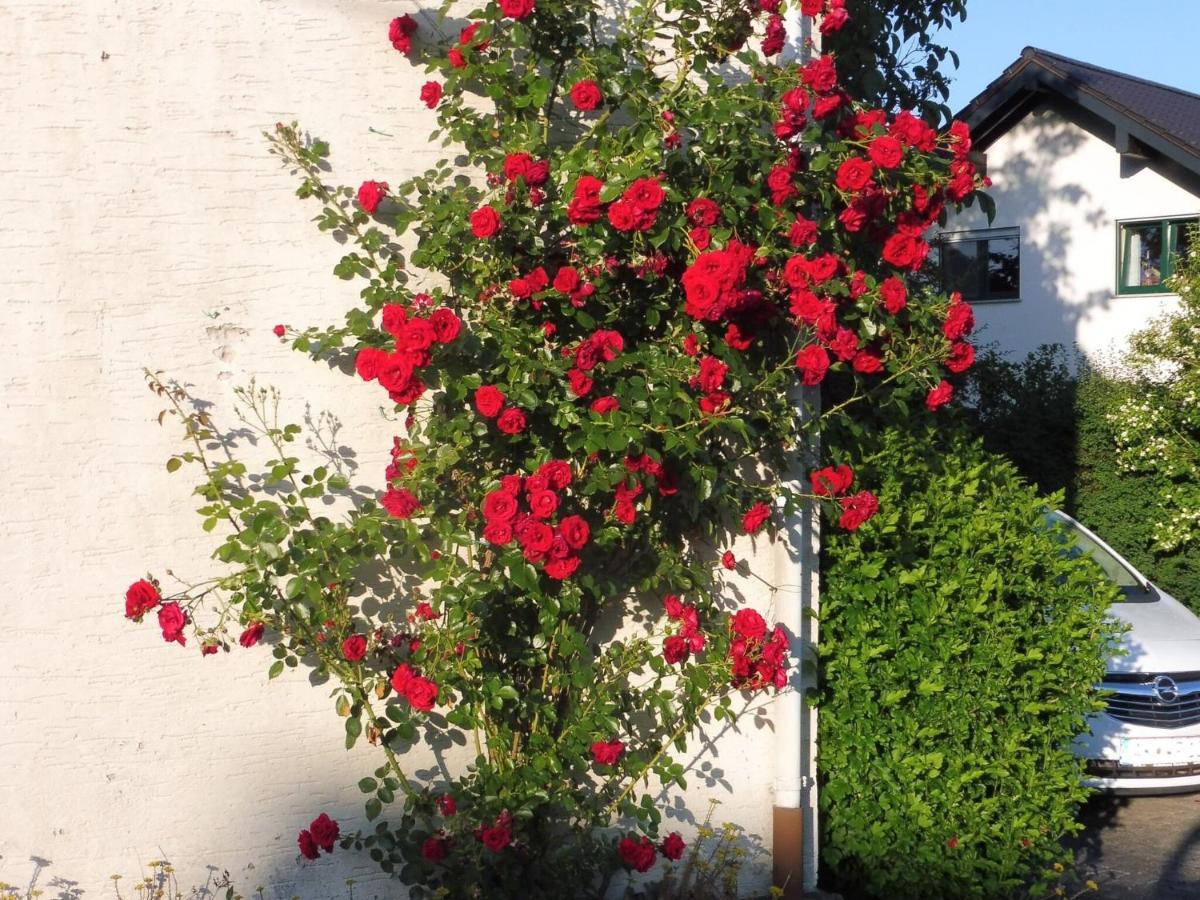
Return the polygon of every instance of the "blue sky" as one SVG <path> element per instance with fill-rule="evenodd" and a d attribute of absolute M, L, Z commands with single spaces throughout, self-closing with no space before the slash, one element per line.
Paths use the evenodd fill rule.
<path fill-rule="evenodd" d="M 957 112 L 1019 56 L 1023 47 L 1030 45 L 1107 68 L 1200 93 L 1200 0 L 967 0 L 967 19 L 940 35 L 941 41 L 959 54 L 962 63 L 951 86 L 950 107 Z"/>

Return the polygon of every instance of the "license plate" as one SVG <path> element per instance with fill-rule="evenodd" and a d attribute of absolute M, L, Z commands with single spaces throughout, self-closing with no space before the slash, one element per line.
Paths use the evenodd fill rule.
<path fill-rule="evenodd" d="M 1145 737 L 1141 738 L 1120 738 L 1119 759 L 1122 764 L 1143 766 L 1148 765 L 1176 765 L 1188 763 L 1200 763 L 1200 737 Z"/>

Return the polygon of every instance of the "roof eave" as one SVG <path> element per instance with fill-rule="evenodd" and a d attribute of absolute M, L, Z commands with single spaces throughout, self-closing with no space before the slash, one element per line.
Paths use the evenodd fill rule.
<path fill-rule="evenodd" d="M 1099 92 L 1093 91 L 1047 66 L 1035 56 L 1022 53 L 1022 57 L 958 112 L 956 117 L 970 124 L 974 140 L 985 147 L 1006 131 L 1013 123 L 1011 116 L 1035 94 L 1056 94 L 1113 124 L 1118 133 L 1124 132 L 1142 144 L 1200 177 L 1200 153 L 1109 101 Z"/>

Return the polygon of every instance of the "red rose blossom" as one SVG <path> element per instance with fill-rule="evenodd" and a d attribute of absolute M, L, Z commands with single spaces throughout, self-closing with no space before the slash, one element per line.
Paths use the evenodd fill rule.
<path fill-rule="evenodd" d="M 513 407 L 508 407 L 503 410 L 497 419 L 497 426 L 504 434 L 515 435 L 523 432 L 526 426 L 526 418 L 524 414 L 520 409 Z"/>
<path fill-rule="evenodd" d="M 308 829 L 303 829 L 298 833 L 297 842 L 301 854 L 305 859 L 312 860 L 316 860 L 319 856 L 319 851 L 311 833 Z"/>
<path fill-rule="evenodd" d="M 358 191 L 357 198 L 360 205 L 367 213 L 373 215 L 387 194 L 388 186 L 387 182 L 369 181 L 364 181 Z"/>
<path fill-rule="evenodd" d="M 839 526 L 848 530 L 855 531 L 878 512 L 878 501 L 871 492 L 863 491 L 841 499 L 843 511 L 839 519 Z"/>
<path fill-rule="evenodd" d="M 872 162 L 881 168 L 888 169 L 893 169 L 900 165 L 903 158 L 903 147 L 897 138 L 885 135 L 874 138 L 868 146 L 868 154 Z"/>
<path fill-rule="evenodd" d="M 653 866 L 656 858 L 656 852 L 655 847 L 648 837 L 643 836 L 638 839 L 630 837 L 622 838 L 617 846 L 620 857 L 624 863 L 639 872 L 646 872 Z"/>
<path fill-rule="evenodd" d="M 870 183 L 874 168 L 870 162 L 860 157 L 851 157 L 843 162 L 838 168 L 835 179 L 836 186 L 842 191 L 851 193 L 860 191 Z"/>
<path fill-rule="evenodd" d="M 602 415 L 615 411 L 619 409 L 619 402 L 616 397 L 610 396 L 606 396 L 595 399 L 590 405 L 590 410 L 595 413 Z"/>
<path fill-rule="evenodd" d="M 596 109 L 603 100 L 603 95 L 598 85 L 594 80 L 587 79 L 575 83 L 570 90 L 570 96 L 573 103 L 577 108 L 583 111 L 591 111 Z"/>
<path fill-rule="evenodd" d="M 766 622 L 758 612 L 752 609 L 744 608 L 731 617 L 731 628 L 737 634 L 750 640 L 760 640 L 765 637 L 767 630 Z"/>
<path fill-rule="evenodd" d="M 423 858 L 432 862 L 440 862 L 448 855 L 449 849 L 449 840 L 443 836 L 431 836 L 423 841 L 420 848 L 420 852 Z"/>
<path fill-rule="evenodd" d="M 845 464 L 813 471 L 810 475 L 810 480 L 814 493 L 819 496 L 838 496 L 848 491 L 853 482 L 854 475 L 850 466 Z"/>
<path fill-rule="evenodd" d="M 748 534 L 755 534 L 771 516 L 771 509 L 764 503 L 760 502 L 752 506 L 743 516 L 743 525 L 744 531 Z"/>
<path fill-rule="evenodd" d="M 682 857 L 686 846 L 680 835 L 676 832 L 671 832 L 661 844 L 659 848 L 665 858 L 673 861 L 677 861 Z"/>
<path fill-rule="evenodd" d="M 261 639 L 264 629 L 263 623 L 254 623 L 247 627 L 242 633 L 239 638 L 239 644 L 246 649 L 257 645 Z"/>
<path fill-rule="evenodd" d="M 606 742 L 596 742 L 591 745 L 591 752 L 596 763 L 602 765 L 612 765 L 617 763 L 625 748 L 624 742 L 614 739 Z"/>
<path fill-rule="evenodd" d="M 167 642 L 177 642 L 182 646 L 186 646 L 186 638 L 183 632 L 184 627 L 189 623 L 189 615 L 175 602 L 161 604 L 157 615 L 163 638 Z"/>
<path fill-rule="evenodd" d="M 152 582 L 142 579 L 130 585 L 125 594 L 125 614 L 127 618 L 140 622 L 143 616 L 157 605 L 161 601 L 161 596 L 156 586 Z"/>
<path fill-rule="evenodd" d="M 281 324 L 277 324 L 277 325 L 273 327 L 272 331 L 276 336 L 281 338 L 285 336 L 286 332 L 285 326 Z"/>
<path fill-rule="evenodd" d="M 495 209 L 489 206 L 484 206 L 471 213 L 470 222 L 473 234 L 478 238 L 483 239 L 495 236 L 501 229 L 502 224 L 500 216 Z"/>
<path fill-rule="evenodd" d="M 669 637 L 664 641 L 663 654 L 664 660 L 669 664 L 673 665 L 686 660 L 689 655 L 688 641 L 683 635 L 674 635 Z"/>
<path fill-rule="evenodd" d="M 367 648 L 367 640 L 365 636 L 358 634 L 352 634 L 343 641 L 341 645 L 341 651 L 343 656 L 347 661 L 354 662 L 361 661 L 365 656 Z"/>
<path fill-rule="evenodd" d="M 907 290 L 904 281 L 894 276 L 886 279 L 879 285 L 880 297 L 885 310 L 894 316 L 906 307 Z"/>
<path fill-rule="evenodd" d="M 729 570 L 733 570 L 736 569 L 737 561 L 732 551 L 725 551 L 721 558 L 721 563 L 723 567 Z"/>
<path fill-rule="evenodd" d="M 503 407 L 506 400 L 506 395 L 493 385 L 483 385 L 476 389 L 474 396 L 475 407 L 480 414 L 488 419 L 498 416 Z"/>
<path fill-rule="evenodd" d="M 943 378 L 937 386 L 929 391 L 925 400 L 925 406 L 931 412 L 935 411 L 949 402 L 952 396 L 953 392 L 952 386 Z"/>
<path fill-rule="evenodd" d="M 964 372 L 973 365 L 975 358 L 975 349 L 969 342 L 957 341 L 951 345 L 951 351 L 944 364 L 948 371 L 957 374 Z"/>
<path fill-rule="evenodd" d="M 825 376 L 830 364 L 829 356 L 825 349 L 815 344 L 804 348 L 797 355 L 796 364 L 801 373 L 802 383 L 807 386 L 813 386 L 821 383 Z"/>
<path fill-rule="evenodd" d="M 945 337 L 952 342 L 960 339 L 971 332 L 974 327 L 974 314 L 972 308 L 967 304 L 961 302 L 950 306 L 942 329 Z"/>
<path fill-rule="evenodd" d="M 535 7 L 535 0 L 499 0 L 499 8 L 503 15 L 507 17 L 519 20 L 526 18 L 532 13 Z"/>
<path fill-rule="evenodd" d="M 406 489 L 389 486 L 388 489 L 380 500 L 381 505 L 392 518 L 409 519 L 417 509 L 420 509 L 422 505 L 414 494 Z"/>
<path fill-rule="evenodd" d="M 315 844 L 327 853 L 332 852 L 334 843 L 340 835 L 340 830 L 337 822 L 333 820 L 325 813 L 321 813 L 318 817 L 311 822 L 309 827 Z"/>
<path fill-rule="evenodd" d="M 462 322 L 452 310 L 444 307 L 440 307 L 432 312 L 428 321 L 432 328 L 434 341 L 444 344 L 450 343 L 457 339 L 461 331 Z"/>
<path fill-rule="evenodd" d="M 440 83 L 433 81 L 428 81 L 422 87 L 420 93 L 420 100 L 430 109 L 435 109 L 441 98 L 443 89 Z"/>

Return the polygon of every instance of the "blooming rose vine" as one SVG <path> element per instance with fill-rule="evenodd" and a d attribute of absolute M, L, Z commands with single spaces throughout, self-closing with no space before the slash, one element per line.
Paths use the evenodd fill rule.
<path fill-rule="evenodd" d="M 438 136 L 458 144 L 483 180 L 473 184 L 447 163 L 394 186 L 373 173 L 357 189 L 326 184 L 328 146 L 279 124 L 271 149 L 301 177 L 299 195 L 322 204 L 318 225 L 353 244 L 334 272 L 364 282 L 360 302 L 337 327 L 273 330 L 316 359 L 351 359 L 358 378 L 404 416 L 377 496 L 361 497 L 324 465 L 306 472 L 289 450 L 300 429 L 276 424 L 274 393 L 252 388 L 239 393 L 241 421 L 275 450 L 260 489 L 248 481 L 246 464 L 206 449 L 220 433 L 180 388 L 150 373 L 149 382 L 184 426 L 190 447 L 167 463 L 201 465 L 204 529 L 227 531 L 215 555 L 230 573 L 168 594 L 151 578 L 130 586 L 125 615 L 139 621 L 155 609 L 164 639 L 185 644 L 190 625 L 204 654 L 224 647 L 236 619 L 242 646 L 274 642 L 272 677 L 303 662 L 332 677 L 349 747 L 364 736 L 382 751 L 382 766 L 360 782 L 370 826 L 347 834 L 323 812 L 297 838 L 307 859 L 341 846 L 361 848 L 415 888 L 465 897 L 598 895 L 615 869 L 645 872 L 684 856 L 680 834 L 660 835 L 662 789 L 686 784 L 676 754 L 704 719 L 736 720 L 735 700 L 788 685 L 788 634 L 752 609 L 731 607 L 724 572 L 754 567 L 728 549 L 736 534 L 770 536 L 802 503 L 817 502 L 845 529 L 866 526 L 879 505 L 844 460 L 818 468 L 802 436 L 861 403 L 944 405 L 971 359 L 969 306 L 919 291 L 912 278 L 927 260 L 926 234 L 950 205 L 981 200 L 967 130 L 958 122 L 942 135 L 914 115 L 860 107 L 839 87 L 834 59 L 818 55 L 799 66 L 775 64 L 784 39 L 781 3 L 634 0 L 611 29 L 598 29 L 599 4 L 577 0 L 500 0 L 473 11 L 455 33 L 444 16 L 398 17 L 385 30 L 394 50 L 429 73 L 418 100 L 438 113 Z M 414 742 L 464 738 L 475 755 L 448 783 L 418 782 L 402 764 Z M 847 21 L 841 2 L 805 0 L 800 8 L 828 33 Z M 350 495 L 354 508 L 335 521 L 312 501 Z M 812 470 L 808 492 L 785 480 L 800 466 Z M 795 387 L 826 388 L 824 409 Z M 364 573 L 394 573 L 388 593 Z M 729 78 L 719 67 L 733 57 L 745 77 Z"/>

